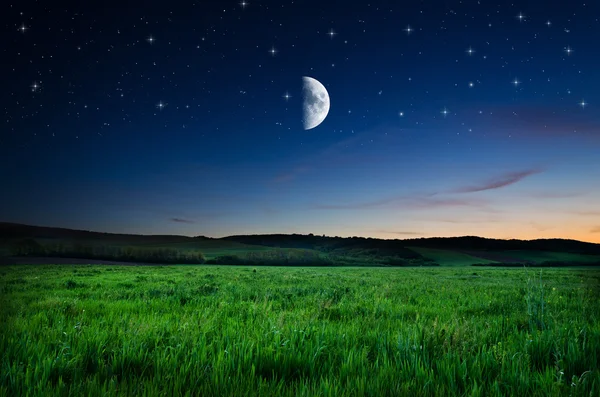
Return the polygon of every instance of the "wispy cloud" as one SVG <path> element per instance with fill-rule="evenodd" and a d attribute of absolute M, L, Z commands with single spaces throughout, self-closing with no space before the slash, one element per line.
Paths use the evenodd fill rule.
<path fill-rule="evenodd" d="M 496 223 L 501 222 L 501 220 L 492 218 L 482 219 L 472 219 L 468 218 L 456 219 L 451 219 L 445 218 L 447 219 L 424 219 L 425 221 L 436 222 L 446 223 L 459 224 L 483 224 Z"/>
<path fill-rule="evenodd" d="M 406 231 L 394 231 L 382 230 L 378 230 L 377 233 L 391 234 L 398 235 L 423 235 L 425 234 L 420 232 Z"/>
<path fill-rule="evenodd" d="M 542 172 L 539 168 L 506 173 L 495 177 L 489 180 L 473 185 L 460 187 L 446 191 L 423 194 L 391 196 L 376 200 L 353 203 L 321 204 L 313 204 L 312 209 L 335 210 L 364 209 L 379 208 L 394 208 L 398 207 L 408 209 L 429 209 L 443 207 L 477 207 L 485 210 L 489 212 L 497 212 L 488 206 L 488 201 L 483 199 L 468 199 L 461 197 L 439 197 L 443 194 L 462 193 L 470 193 L 496 189 L 512 185 L 520 181 L 529 176 Z"/>
<path fill-rule="evenodd" d="M 395 209 L 399 208 L 404 209 L 430 209 L 444 207 L 476 207 L 483 208 L 488 204 L 488 200 L 480 199 L 450 198 L 446 198 L 432 197 L 437 194 L 408 196 L 398 196 L 390 197 L 379 200 L 354 203 L 344 204 L 317 204 L 313 205 L 312 209 L 337 210 L 364 209 L 385 208 Z"/>
<path fill-rule="evenodd" d="M 488 204 L 488 200 L 480 199 L 449 198 L 420 198 L 422 199 L 417 199 L 410 203 L 409 202 L 409 207 L 416 208 L 426 209 L 442 207 L 476 207 L 483 208 Z"/>
<path fill-rule="evenodd" d="M 548 199 L 556 199 L 569 198 L 578 197 L 583 195 L 587 193 L 581 192 L 534 192 L 536 193 L 532 193 L 528 195 L 533 198 Z"/>
<path fill-rule="evenodd" d="M 380 200 L 361 202 L 356 203 L 340 204 L 317 204 L 313 205 L 313 209 L 329 209 L 333 210 L 340 209 L 340 210 L 347 209 L 365 209 L 381 207 L 391 204 L 395 203 L 399 203 L 407 199 L 406 197 L 402 196 L 393 197 L 385 198 Z"/>
<path fill-rule="evenodd" d="M 573 211 L 569 213 L 571 213 L 584 216 L 600 216 L 600 211 L 592 211 L 585 210 L 581 211 Z"/>
<path fill-rule="evenodd" d="M 170 221 L 177 223 L 182 223 L 191 224 L 195 223 L 195 221 L 187 219 L 180 218 L 176 218 L 176 217 L 174 218 L 170 218 Z"/>
<path fill-rule="evenodd" d="M 495 177 L 494 178 L 475 185 L 460 187 L 451 191 L 453 193 L 471 193 L 502 188 L 516 183 L 529 176 L 542 172 L 542 169 L 531 169 L 515 172 L 511 172 Z"/>
<path fill-rule="evenodd" d="M 598 227 L 596 227 L 591 230 L 591 233 L 600 233 L 600 226 Z"/>

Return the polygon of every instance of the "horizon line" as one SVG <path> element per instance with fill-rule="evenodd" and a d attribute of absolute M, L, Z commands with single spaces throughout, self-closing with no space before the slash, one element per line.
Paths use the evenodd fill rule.
<path fill-rule="evenodd" d="M 311 235 L 318 237 L 335 238 L 357 238 L 381 240 L 400 241 L 405 241 L 425 239 L 441 239 L 464 238 L 478 238 L 491 240 L 514 241 L 560 240 L 573 241 L 589 244 L 600 245 L 600 243 L 559 237 L 527 239 L 509 238 L 497 238 L 474 235 L 439 236 L 404 238 L 406 239 L 394 238 L 388 238 L 364 236 L 332 236 L 324 234 L 312 233 L 302 234 L 304 233 L 265 233 L 243 234 L 232 234 L 219 237 L 214 237 L 202 235 L 166 234 L 143 234 L 99 231 L 95 230 L 76 229 L 58 226 L 52 226 L 36 225 L 21 223 L 0 221 L 0 225 L 11 225 L 42 228 L 67 230 L 70 231 L 116 235 L 132 236 L 151 237 L 179 237 L 196 238 L 223 239 L 231 237 L 250 236 L 288 235 L 310 236 Z"/>

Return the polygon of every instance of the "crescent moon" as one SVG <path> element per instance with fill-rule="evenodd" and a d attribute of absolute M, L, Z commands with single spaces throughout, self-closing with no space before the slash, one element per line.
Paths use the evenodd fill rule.
<path fill-rule="evenodd" d="M 304 130 L 308 130 L 316 127 L 324 121 L 328 114 L 330 107 L 330 100 L 329 95 L 325 87 L 320 82 L 313 78 L 305 76 L 303 76 L 303 122 Z"/>

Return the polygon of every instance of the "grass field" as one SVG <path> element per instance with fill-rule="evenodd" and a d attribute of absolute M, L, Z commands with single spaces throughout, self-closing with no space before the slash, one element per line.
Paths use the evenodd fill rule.
<path fill-rule="evenodd" d="M 600 269 L 548 269 L 540 273 L 524 269 L 444 268 L 300 268 L 208 266 L 148 266 L 134 267 L 96 266 L 26 265 L 0 268 L 0 350 L 2 354 L 0 386 L 1 396 L 45 395 L 84 395 L 313 396 L 390 395 L 425 396 L 559 396 L 600 396 Z"/>
<path fill-rule="evenodd" d="M 469 266 L 473 264 L 492 263 L 496 263 L 496 261 L 486 259 L 455 251 L 439 249 L 418 247 L 408 247 L 411 249 L 422 255 L 424 257 L 433 260 L 441 266 Z"/>

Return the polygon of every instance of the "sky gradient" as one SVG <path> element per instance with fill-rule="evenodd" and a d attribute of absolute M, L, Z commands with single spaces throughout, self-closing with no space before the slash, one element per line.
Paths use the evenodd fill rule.
<path fill-rule="evenodd" d="M 600 67 L 600 3 L 583 1 L 552 2 L 540 8 L 539 1 L 489 2 L 413 1 L 391 6 L 388 2 L 221 2 L 180 4 L 173 2 L 63 3 L 59 6 L 25 1 L 3 6 L 2 73 L 5 88 L 1 92 L 4 115 L 0 129 L 0 221 L 124 233 L 201 235 L 217 237 L 236 234 L 297 233 L 394 238 L 474 235 L 497 238 L 569 238 L 600 243 Z M 328 89 L 332 106 L 325 122 L 310 131 L 302 128 L 302 76 L 314 77 Z"/>

